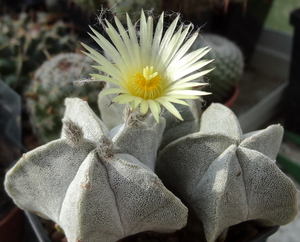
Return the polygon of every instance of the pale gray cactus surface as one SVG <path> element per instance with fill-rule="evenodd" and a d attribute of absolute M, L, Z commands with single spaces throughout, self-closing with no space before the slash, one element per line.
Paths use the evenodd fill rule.
<path fill-rule="evenodd" d="M 173 104 L 180 113 L 184 120 L 184 122 L 177 120 L 170 112 L 165 111 L 161 114 L 164 118 L 166 123 L 163 135 L 161 142 L 161 147 L 165 147 L 168 143 L 188 134 L 196 132 L 199 130 L 199 125 L 200 117 L 202 109 L 200 100 L 190 99 L 184 100 L 190 105 L 188 106 L 177 104 Z M 109 129 L 119 130 L 120 127 L 115 127 L 123 124 L 127 120 L 124 120 L 124 116 L 125 104 L 119 105 L 121 104 L 112 103 L 113 98 L 117 95 L 114 94 L 104 95 L 106 96 L 99 95 L 98 100 L 98 106 L 101 114 L 101 118 L 105 124 Z M 104 88 L 103 91 L 114 87 L 113 84 L 107 83 Z"/>
<path fill-rule="evenodd" d="M 109 137 L 109 131 L 101 121 L 93 112 L 85 102 L 77 98 L 66 98 L 67 110 L 65 114 L 62 138 L 51 142 L 25 154 L 7 174 L 5 184 L 6 190 L 20 208 L 31 211 L 56 222 L 65 232 L 68 241 L 103 242 L 115 241 L 129 235 L 144 231 L 152 231 L 168 233 L 173 232 L 185 226 L 187 218 L 187 209 L 176 196 L 166 189 L 158 177 L 149 167 L 133 156 L 136 151 L 135 147 L 130 151 L 130 146 L 119 143 L 117 147 Z M 155 126 L 150 135 L 155 131 L 157 137 L 161 136 L 164 125 L 163 119 L 159 127 Z M 140 146 L 146 145 L 155 149 L 158 144 L 150 145 L 148 138 L 146 144 L 139 142 Z M 154 117 L 150 116 L 142 122 L 153 124 Z M 124 140 L 133 144 L 134 140 Z M 127 132 L 125 127 L 121 132 Z M 151 150 L 151 152 L 156 154 L 156 150 Z M 152 160 L 157 158 L 151 156 Z M 128 153 L 123 153 L 125 149 Z"/>
<path fill-rule="evenodd" d="M 156 172 L 166 185 L 176 191 L 189 205 L 194 211 L 198 219 L 202 221 L 207 242 L 214 242 L 219 235 L 226 231 L 229 227 L 244 221 L 253 220 L 264 226 L 284 225 L 292 221 L 297 213 L 297 190 L 293 182 L 275 165 L 275 159 L 280 146 L 284 128 L 278 125 L 273 125 L 263 130 L 243 135 L 237 119 L 231 110 L 220 104 L 212 104 L 202 115 L 199 132 L 185 136 L 173 142 L 164 148 L 160 154 L 157 161 Z"/>

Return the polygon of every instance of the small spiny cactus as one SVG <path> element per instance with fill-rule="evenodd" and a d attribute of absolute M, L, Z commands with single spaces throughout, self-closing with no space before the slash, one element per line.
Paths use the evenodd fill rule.
<path fill-rule="evenodd" d="M 75 36 L 71 34 L 71 27 L 60 21 L 58 21 L 53 23 L 50 15 L 43 12 L 39 12 L 35 15 L 31 15 L 26 13 L 22 13 L 15 18 L 9 15 L 0 16 L 0 78 L 9 85 L 19 92 L 23 91 L 25 85 L 30 81 L 30 73 L 34 71 L 41 63 L 51 56 L 63 52 L 70 52 L 75 51 L 78 45 Z"/>
<path fill-rule="evenodd" d="M 92 71 L 91 66 L 94 62 L 90 59 L 80 54 L 74 53 L 67 53 L 65 54 L 60 54 L 45 62 L 41 67 L 37 69 L 26 93 L 27 99 L 27 106 L 30 116 L 30 121 L 36 134 L 41 142 L 44 143 L 50 141 L 59 137 L 62 125 L 61 121 L 65 109 L 63 104 L 65 97 L 80 97 L 88 101 L 93 108 L 97 113 L 97 102 L 98 94 L 101 88 L 101 85 L 86 85 L 79 87 L 75 86 L 73 82 L 79 78 L 87 78 L 89 73 Z"/>
<path fill-rule="evenodd" d="M 207 101 L 207 106 L 214 102 L 225 103 L 230 98 L 234 91 L 236 87 L 238 82 L 242 75 L 244 66 L 244 61 L 242 53 L 237 45 L 231 41 L 224 37 L 218 35 L 212 34 L 204 34 L 198 38 L 191 47 L 191 51 L 207 45 L 211 47 L 212 50 L 207 54 L 207 58 L 212 59 L 216 61 L 206 66 L 207 69 L 215 67 L 215 69 L 207 75 L 208 81 L 210 85 L 204 88 L 204 90 L 212 93 L 213 94 L 204 97 L 204 100 Z"/>

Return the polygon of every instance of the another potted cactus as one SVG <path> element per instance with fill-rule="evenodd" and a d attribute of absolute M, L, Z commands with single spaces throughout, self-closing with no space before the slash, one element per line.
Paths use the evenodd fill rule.
<path fill-rule="evenodd" d="M 98 83 L 93 85 L 84 85 L 80 87 L 74 85 L 73 81 L 85 79 L 94 71 L 91 66 L 96 63 L 92 60 L 84 55 L 76 53 L 61 53 L 44 62 L 34 73 L 33 77 L 32 77 L 25 94 L 27 100 L 26 105 L 32 127 L 41 145 L 60 137 L 61 133 L 62 124 L 61 120 L 65 111 L 65 107 L 61 105 L 66 97 L 79 97 L 87 101 L 96 113 L 99 114 L 97 103 L 98 95 L 103 85 Z"/>
<path fill-rule="evenodd" d="M 212 50 L 208 54 L 210 58 L 215 59 L 214 63 L 211 63 L 207 68 L 215 67 L 214 71 L 207 74 L 209 85 L 203 89 L 213 94 L 204 97 L 207 106 L 214 102 L 222 103 L 229 107 L 233 104 L 238 94 L 239 82 L 244 70 L 244 58 L 242 53 L 239 47 L 233 42 L 226 38 L 216 34 L 211 34 L 207 33 L 201 35 L 194 43 L 191 48 L 191 51 L 208 45 Z"/>
<path fill-rule="evenodd" d="M 31 14 L 23 12 L 15 17 L 8 15 L 0 16 L 0 78 L 6 83 L 19 93 L 23 93 L 30 79 L 30 76 L 35 69 L 39 67 L 39 65 L 53 55 L 63 52 L 74 52 L 78 46 L 78 41 L 72 32 L 71 25 L 66 24 L 60 20 L 58 21 L 51 15 L 44 12 L 38 12 Z"/>
<path fill-rule="evenodd" d="M 243 135 L 237 119 L 230 109 L 220 104 L 213 104 L 202 114 L 200 122 L 197 107 L 192 101 L 208 93 L 197 89 L 206 85 L 201 78 L 211 70 L 202 69 L 212 61 L 203 58 L 208 52 L 210 48 L 204 47 L 187 54 L 188 50 L 197 37 L 198 31 L 189 36 L 192 25 L 179 25 L 179 14 L 164 33 L 164 14 L 159 17 L 156 28 L 153 28 L 153 16 L 148 16 L 142 11 L 140 20 L 135 26 L 127 14 L 127 29 L 124 28 L 118 18 L 114 17 L 116 29 L 107 19 L 102 22 L 106 24 L 105 30 L 112 43 L 92 28 L 91 36 L 107 54 L 109 59 L 85 44 L 87 55 L 98 63 L 95 67 L 101 74 L 91 74 L 91 81 L 104 81 L 112 85 L 101 91 L 100 96 L 111 95 L 108 101 L 107 112 L 101 115 L 114 117 L 111 107 L 125 104 L 122 124 L 111 129 L 95 114 L 86 102 L 78 98 L 69 98 L 65 100 L 66 109 L 63 120 L 62 136 L 23 155 L 19 161 L 6 175 L 5 186 L 7 191 L 17 205 L 23 209 L 55 221 L 63 230 L 68 241 L 113 242 L 138 233 L 153 233 L 162 238 L 166 238 L 171 232 L 173 237 L 178 236 L 177 240 L 209 242 L 230 240 L 235 242 L 235 232 L 231 229 L 245 223 L 254 223 L 255 228 L 268 229 L 291 222 L 297 213 L 297 190 L 292 181 L 276 167 L 275 158 L 281 141 L 283 129 L 280 125 L 271 126 L 266 129 Z M 171 139 L 163 145 L 166 123 L 177 118 L 177 123 L 184 123 L 185 116 L 194 118 L 196 130 L 191 132 L 186 129 L 181 130 L 181 137 Z M 258 230 L 254 234 L 246 233 L 241 236 L 248 241 L 254 240 Z M 175 134 L 183 126 L 171 126 Z M 186 107 L 181 112 L 178 105 Z M 164 115 L 167 111 L 172 115 Z"/>

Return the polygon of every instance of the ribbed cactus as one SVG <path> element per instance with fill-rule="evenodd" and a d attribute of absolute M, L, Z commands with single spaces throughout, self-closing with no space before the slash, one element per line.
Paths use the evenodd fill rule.
<path fill-rule="evenodd" d="M 162 147 L 175 140 L 185 135 L 195 132 L 199 130 L 199 125 L 200 115 L 202 110 L 201 105 L 201 101 L 193 99 L 194 100 L 185 100 L 190 106 L 186 106 L 179 104 L 173 104 L 179 111 L 184 119 L 184 122 L 181 121 L 175 118 L 168 111 L 164 110 L 161 115 L 165 118 L 166 122 L 166 126 L 164 132 L 161 144 Z M 124 112 L 126 105 L 121 105 L 111 102 L 116 95 L 115 94 L 105 95 L 106 96 L 99 95 L 98 101 L 98 105 L 101 115 L 102 120 L 109 129 L 112 129 L 116 127 L 117 131 L 120 127 L 115 126 L 121 125 L 125 122 L 124 118 Z M 113 87 L 113 84 L 107 83 L 102 91 L 106 90 Z"/>
<path fill-rule="evenodd" d="M 6 189 L 17 205 L 23 209 L 28 210 L 55 221 L 64 231 L 68 241 L 101 242 L 114 242 L 126 236 L 144 231 L 154 231 L 164 233 L 173 232 L 185 226 L 187 218 L 187 209 L 176 196 L 166 189 L 158 177 L 145 163 L 156 158 L 156 151 L 165 124 L 163 118 L 157 124 L 152 115 L 140 119 L 137 115 L 129 116 L 124 128 L 120 131 L 123 135 L 116 134 L 117 145 L 110 137 L 109 131 L 83 100 L 74 98 L 66 100 L 67 109 L 64 119 L 63 138 L 51 142 L 23 155 L 19 162 L 8 172 L 5 183 Z M 143 137 L 137 141 L 129 138 L 135 126 L 143 132 Z M 140 161 L 137 157 L 136 152 L 141 153 L 134 147 L 138 145 L 143 150 L 147 149 L 151 157 L 143 153 Z M 149 127 L 146 131 L 143 126 Z"/>
<path fill-rule="evenodd" d="M 80 54 L 72 53 L 67 53 L 65 54 L 60 54 L 45 62 L 37 69 L 26 93 L 27 99 L 27 107 L 29 114 L 31 124 L 37 136 L 41 143 L 45 143 L 58 138 L 60 135 L 62 125 L 61 120 L 63 116 L 65 109 L 63 104 L 66 97 L 79 97 L 88 101 L 92 108 L 97 112 L 97 98 L 102 86 L 98 84 L 93 85 L 91 84 L 79 87 L 74 85 L 73 81 L 80 79 L 87 78 L 89 74 L 94 71 L 91 66 L 95 63 L 89 58 Z"/>
<path fill-rule="evenodd" d="M 215 67 L 215 69 L 207 75 L 208 81 L 210 85 L 204 88 L 203 90 L 211 92 L 212 94 L 204 97 L 205 101 L 207 101 L 207 106 L 213 102 L 225 103 L 231 97 L 234 92 L 237 85 L 243 73 L 244 63 L 242 52 L 236 44 L 229 40 L 224 37 L 218 35 L 212 34 L 202 34 L 194 43 L 191 48 L 191 51 L 207 45 L 211 47 L 211 51 L 207 54 L 207 58 L 216 60 L 205 68 L 211 68 Z"/>
<path fill-rule="evenodd" d="M 283 128 L 278 125 L 272 125 L 265 129 L 243 135 L 237 119 L 231 110 L 220 104 L 213 104 L 202 114 L 199 132 L 181 138 L 173 142 L 164 148 L 158 157 L 156 171 L 158 175 L 172 191 L 176 191 L 183 200 L 187 202 L 203 225 L 207 242 L 214 242 L 220 235 L 225 233 L 230 226 L 246 221 L 251 220 L 263 226 L 284 225 L 292 221 L 298 212 L 297 197 L 297 189 L 291 180 L 276 166 L 275 159 L 282 140 Z"/>
<path fill-rule="evenodd" d="M 274 163 L 281 142 L 283 130 L 280 125 L 272 125 L 266 129 L 243 135 L 237 119 L 230 109 L 220 104 L 213 104 L 202 114 L 200 131 L 180 138 L 167 145 L 156 158 L 158 148 L 162 139 L 165 122 L 162 116 L 157 123 L 151 114 L 141 115 L 138 110 L 125 109 L 125 124 L 110 131 L 95 114 L 85 101 L 77 98 L 66 98 L 66 110 L 63 120 L 63 130 L 61 138 L 33 150 L 24 155 L 6 175 L 5 188 L 16 204 L 23 209 L 33 212 L 43 217 L 52 219 L 63 229 L 69 241 L 113 242 L 129 235 L 144 231 L 153 231 L 161 233 L 171 233 L 184 227 L 187 222 L 187 209 L 180 200 L 187 202 L 190 215 L 196 215 L 198 220 L 193 225 L 193 230 L 198 231 L 203 227 L 207 242 L 213 242 L 220 236 L 226 239 L 228 228 L 245 221 L 250 221 L 264 227 L 288 224 L 297 215 L 297 189 L 293 183 Z M 162 182 L 170 189 L 175 192 L 179 199 L 164 186 Z"/>
<path fill-rule="evenodd" d="M 19 92 L 22 92 L 30 79 L 30 73 L 34 71 L 40 64 L 52 55 L 62 52 L 73 52 L 78 45 L 75 36 L 71 34 L 71 30 L 70 26 L 65 24 L 61 21 L 53 22 L 52 16 L 43 12 L 39 12 L 34 16 L 26 13 L 22 13 L 16 18 L 6 15 L 0 17 L 0 78 Z"/>

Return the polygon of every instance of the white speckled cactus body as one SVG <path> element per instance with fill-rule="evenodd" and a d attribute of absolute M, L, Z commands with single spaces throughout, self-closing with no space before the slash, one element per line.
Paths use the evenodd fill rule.
<path fill-rule="evenodd" d="M 127 138 L 126 131 L 130 134 L 133 127 L 137 127 L 137 131 L 142 126 L 149 124 L 148 129 L 143 131 L 143 139 L 139 140 L 139 147 L 148 147 L 152 154 L 156 154 L 156 150 L 165 124 L 162 117 L 159 123 L 153 123 L 154 119 L 151 115 L 143 118 L 141 125 L 137 115 L 129 116 L 124 128 L 119 132 L 123 134 L 116 134 L 116 141 L 110 139 L 110 133 L 101 120 L 94 114 L 85 101 L 75 98 L 66 100 L 67 109 L 64 118 L 64 130 L 62 138 L 49 143 L 23 155 L 21 159 L 8 173 L 6 177 L 6 189 L 17 205 L 23 209 L 28 210 L 55 221 L 64 230 L 68 241 L 114 242 L 128 235 L 148 230 L 165 233 L 173 232 L 185 226 L 187 218 L 187 209 L 176 196 L 166 189 L 155 173 L 146 164 L 154 160 L 156 155 L 149 157 L 134 148 L 130 149 L 127 143 L 133 141 Z M 159 139 L 153 139 L 154 134 Z"/>
<path fill-rule="evenodd" d="M 275 165 L 275 160 L 281 141 L 284 129 L 278 125 L 272 125 L 266 129 L 243 135 L 237 119 L 230 109 L 220 104 L 212 104 L 202 115 L 199 132 L 181 138 L 173 142 L 163 149 L 158 159 L 156 171 L 168 187 L 172 187 L 189 205 L 203 224 L 205 235 L 208 242 L 213 242 L 231 226 L 252 219 L 263 226 L 284 225 L 292 221 L 297 213 L 297 190 L 293 182 Z"/>
<path fill-rule="evenodd" d="M 185 135 L 195 132 L 199 130 L 199 122 L 202 109 L 201 106 L 201 101 L 193 99 L 191 100 L 185 100 L 190 106 L 185 106 L 178 104 L 174 104 L 184 118 L 184 122 L 180 121 L 175 118 L 168 112 L 163 112 L 162 115 L 166 121 L 166 125 L 161 143 L 161 147 L 163 147 L 169 143 Z M 112 103 L 112 99 L 116 96 L 115 94 L 105 95 L 106 96 L 99 95 L 98 101 L 98 105 L 101 115 L 102 120 L 109 129 L 112 129 L 124 123 L 124 110 L 126 105 L 121 105 Z M 104 91 L 108 89 L 113 87 L 113 84 L 107 83 L 103 90 Z"/>
<path fill-rule="evenodd" d="M 68 241 L 87 241 L 98 242 L 116 241 L 129 235 L 144 231 L 153 231 L 163 233 L 169 233 L 183 228 L 187 222 L 187 205 L 190 209 L 189 214 L 194 214 L 203 225 L 207 242 L 214 242 L 220 236 L 226 237 L 228 228 L 242 222 L 251 220 L 262 226 L 284 225 L 292 221 L 297 213 L 297 191 L 292 181 L 279 170 L 274 161 L 281 141 L 283 128 L 278 125 L 272 125 L 266 129 L 243 135 L 236 117 L 229 109 L 220 104 L 213 104 L 202 114 L 199 132 L 184 136 L 172 142 L 162 149 L 157 159 L 157 151 L 163 138 L 163 134 L 166 123 L 162 116 L 157 124 L 152 114 L 140 115 L 138 111 L 131 111 L 125 107 L 124 117 L 125 123 L 109 130 L 88 105 L 86 101 L 76 98 L 66 98 L 66 110 L 64 116 L 62 137 L 25 154 L 20 160 L 7 174 L 5 184 L 8 193 L 19 207 L 55 221 L 64 231 Z M 186 207 L 181 200 L 186 202 Z"/>
<path fill-rule="evenodd" d="M 244 63 L 243 55 L 241 51 L 237 45 L 231 41 L 226 38 L 219 35 L 206 33 L 208 34 L 203 34 L 196 40 L 192 46 L 191 51 L 205 46 L 207 45 L 211 47 L 212 51 L 208 53 L 209 58 L 215 59 L 215 62 L 209 64 L 206 68 L 211 68 L 215 67 L 215 69 L 207 75 L 208 81 L 210 85 L 204 88 L 207 91 L 211 92 L 212 94 L 203 98 L 208 102 L 207 106 L 213 102 L 225 103 L 232 95 L 243 73 Z"/>
<path fill-rule="evenodd" d="M 98 111 L 97 102 L 98 94 L 102 87 L 102 85 L 84 85 L 80 87 L 74 85 L 73 82 L 78 79 L 87 78 L 89 73 L 94 71 L 91 67 L 94 63 L 90 58 L 76 53 L 64 53 L 55 56 L 41 65 L 35 72 L 33 79 L 31 81 L 27 91 L 27 108 L 29 112 L 30 120 L 32 126 L 41 143 L 45 143 L 55 139 L 59 138 L 62 126 L 61 120 L 64 114 L 65 108 L 63 104 L 66 97 L 79 97 L 89 102 L 94 111 Z"/>

